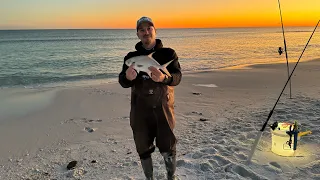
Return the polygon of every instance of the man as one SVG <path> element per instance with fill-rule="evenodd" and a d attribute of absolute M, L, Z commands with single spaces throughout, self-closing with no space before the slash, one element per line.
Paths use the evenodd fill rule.
<path fill-rule="evenodd" d="M 136 52 L 129 52 L 125 57 L 123 62 L 132 57 L 143 55 L 148 55 L 154 52 L 152 56 L 158 63 L 162 65 L 173 60 L 166 68 L 172 76 L 170 77 L 155 67 L 148 67 L 151 72 L 151 77 L 146 73 L 140 71 L 138 75 L 134 68 L 134 64 L 128 66 L 124 63 L 119 78 L 119 82 L 122 87 L 127 88 L 131 87 L 131 101 L 130 122 L 137 151 L 139 155 L 144 173 L 147 179 L 153 180 L 153 170 L 151 154 L 155 149 L 154 141 L 164 159 L 167 172 L 167 178 L 171 180 L 176 178 L 175 174 L 176 166 L 176 144 L 177 140 L 173 132 L 175 124 L 174 109 L 174 87 L 180 83 L 182 77 L 181 70 L 177 55 L 173 49 L 169 48 L 164 48 L 160 39 L 156 39 L 156 31 L 153 23 L 151 19 L 147 17 L 141 17 L 137 22 L 136 28 L 138 37 L 141 41 L 135 45 Z"/>
<path fill-rule="evenodd" d="M 279 55 L 281 55 L 283 52 L 282 47 L 279 47 L 278 50 Z"/>

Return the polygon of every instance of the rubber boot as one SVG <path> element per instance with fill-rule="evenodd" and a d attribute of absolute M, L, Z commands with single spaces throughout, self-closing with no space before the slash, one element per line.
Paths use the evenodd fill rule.
<path fill-rule="evenodd" d="M 153 173 L 153 167 L 152 158 L 150 157 L 146 159 L 141 159 L 141 163 L 146 179 L 147 180 L 154 180 Z"/>
<path fill-rule="evenodd" d="M 162 153 L 162 155 L 163 155 L 166 168 L 167 172 L 167 179 L 170 180 L 176 180 L 178 179 L 176 175 L 175 176 L 176 166 L 176 156 L 168 153 Z"/>

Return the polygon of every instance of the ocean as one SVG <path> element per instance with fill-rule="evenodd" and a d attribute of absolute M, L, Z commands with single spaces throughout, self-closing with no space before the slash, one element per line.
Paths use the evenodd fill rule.
<path fill-rule="evenodd" d="M 108 82 L 117 81 L 118 74 L 121 70 L 124 56 L 130 51 L 134 50 L 135 44 L 139 41 L 136 35 L 136 31 L 132 29 L 121 30 L 109 29 L 96 30 L 0 30 L 0 88 L 22 87 L 28 88 L 66 86 L 81 83 Z M 282 29 L 278 28 L 227 28 L 205 29 L 157 29 L 157 38 L 161 39 L 165 47 L 172 47 L 177 53 L 183 72 L 212 70 L 241 65 L 267 63 L 286 62 L 285 53 L 278 55 L 278 47 L 284 47 Z M 296 62 L 300 55 L 312 32 L 315 27 L 291 27 L 285 29 L 285 33 L 287 45 L 289 62 Z M 320 33 L 317 29 L 301 60 L 302 61 L 320 58 Z"/>

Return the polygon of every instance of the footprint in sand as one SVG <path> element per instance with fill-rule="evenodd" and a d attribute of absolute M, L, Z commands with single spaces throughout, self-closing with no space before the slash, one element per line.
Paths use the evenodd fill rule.
<path fill-rule="evenodd" d="M 211 165 L 213 167 L 220 167 L 220 166 L 217 161 L 218 160 L 209 159 L 208 161 Z"/>
<path fill-rule="evenodd" d="M 241 160 L 246 160 L 247 158 L 247 156 L 245 154 L 239 153 L 235 155 L 237 156 L 236 157 Z"/>
<path fill-rule="evenodd" d="M 183 167 L 191 169 L 193 169 L 194 164 L 193 166 L 192 162 L 191 162 L 187 160 L 183 159 L 181 160 L 177 160 L 177 167 Z"/>
<path fill-rule="evenodd" d="M 267 179 L 267 178 L 260 176 L 249 169 L 247 169 L 244 167 L 240 165 L 234 164 L 230 164 L 225 167 L 225 172 L 230 173 L 237 174 L 245 178 L 258 179 Z"/>
<path fill-rule="evenodd" d="M 210 163 L 208 162 L 204 162 L 200 164 L 200 169 L 205 172 L 209 172 L 214 170 L 214 169 Z"/>
<path fill-rule="evenodd" d="M 204 154 L 200 152 L 195 152 L 192 156 L 193 159 L 197 159 L 201 158 Z"/>
<path fill-rule="evenodd" d="M 231 163 L 232 162 L 228 159 L 222 156 L 216 155 L 215 157 L 214 155 L 214 160 L 216 160 L 216 161 L 220 166 L 224 166 Z"/>
<path fill-rule="evenodd" d="M 282 171 L 281 166 L 276 162 L 270 162 L 269 164 L 265 166 L 266 169 L 272 172 L 277 173 L 281 173 Z"/>
<path fill-rule="evenodd" d="M 200 152 L 207 154 L 214 154 L 218 151 L 216 149 L 212 148 L 204 148 L 206 149 L 201 149 Z"/>
<path fill-rule="evenodd" d="M 277 168 L 281 169 L 281 166 L 276 162 L 271 162 L 269 163 L 272 167 L 273 166 Z"/>
<path fill-rule="evenodd" d="M 226 149 L 232 152 L 235 152 L 244 151 L 245 149 L 241 147 L 233 145 L 228 145 L 230 146 L 226 146 Z"/>

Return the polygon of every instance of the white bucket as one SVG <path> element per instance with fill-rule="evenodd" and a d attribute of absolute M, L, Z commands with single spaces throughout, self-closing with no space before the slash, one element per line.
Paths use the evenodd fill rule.
<path fill-rule="evenodd" d="M 286 132 L 290 130 L 290 125 L 293 125 L 289 123 L 278 123 L 278 127 L 274 130 L 271 129 L 272 139 L 272 147 L 271 151 L 276 154 L 278 155 L 285 156 L 293 156 L 294 154 L 293 145 L 294 139 L 293 134 L 291 139 L 292 141 L 291 148 L 287 143 L 288 140 L 289 142 L 290 137 Z"/>

